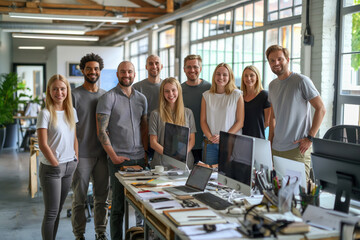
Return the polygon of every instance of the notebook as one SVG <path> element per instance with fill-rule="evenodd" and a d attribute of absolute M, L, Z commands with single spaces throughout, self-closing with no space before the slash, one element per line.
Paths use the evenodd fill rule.
<path fill-rule="evenodd" d="M 186 182 L 185 186 L 181 186 L 165 188 L 163 190 L 167 191 L 176 195 L 190 195 L 198 193 L 203 192 L 209 180 L 212 173 L 212 169 L 204 167 L 199 165 L 195 165 L 188 178 Z"/>

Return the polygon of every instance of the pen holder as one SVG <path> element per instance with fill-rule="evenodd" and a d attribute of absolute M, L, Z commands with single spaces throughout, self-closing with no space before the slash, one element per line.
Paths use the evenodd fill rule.
<path fill-rule="evenodd" d="M 300 193 L 301 204 L 302 212 L 303 213 L 308 205 L 311 204 L 309 205 L 319 206 L 320 201 L 319 200 L 319 193 L 312 195 L 314 194 L 310 194 Z"/>

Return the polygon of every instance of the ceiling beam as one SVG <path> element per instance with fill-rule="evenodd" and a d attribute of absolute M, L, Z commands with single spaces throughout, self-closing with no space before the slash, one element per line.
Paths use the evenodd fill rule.
<path fill-rule="evenodd" d="M 96 2 L 91 0 L 90 0 L 77 0 L 75 1 L 81 4 L 94 5 L 101 5 Z"/>
<path fill-rule="evenodd" d="M 140 6 L 141 7 L 152 7 L 154 6 L 142 0 L 130 0 L 130 2 L 134 3 Z"/>
<path fill-rule="evenodd" d="M 168 13 L 172 13 L 174 10 L 174 4 L 173 0 L 167 0 L 166 4 L 166 8 Z"/>

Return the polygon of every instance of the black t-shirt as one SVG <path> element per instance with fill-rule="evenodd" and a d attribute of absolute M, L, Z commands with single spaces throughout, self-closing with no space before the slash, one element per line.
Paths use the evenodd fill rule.
<path fill-rule="evenodd" d="M 245 113 L 244 126 L 242 130 L 242 134 L 259 138 L 261 138 L 265 139 L 264 113 L 264 109 L 269 108 L 270 104 L 268 100 L 268 92 L 264 90 L 262 90 L 255 98 L 248 102 L 245 101 Z"/>

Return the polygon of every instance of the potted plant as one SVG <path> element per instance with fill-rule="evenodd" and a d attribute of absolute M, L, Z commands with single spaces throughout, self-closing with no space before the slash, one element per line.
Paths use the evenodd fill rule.
<path fill-rule="evenodd" d="M 1 74 L 0 83 L 0 152 L 2 149 L 5 141 L 6 125 L 14 123 L 13 117 L 18 109 L 19 104 L 23 104 L 27 102 L 29 97 L 27 94 L 22 93 L 17 96 L 17 91 L 22 90 L 26 90 L 26 83 L 19 80 L 17 73 Z"/>

